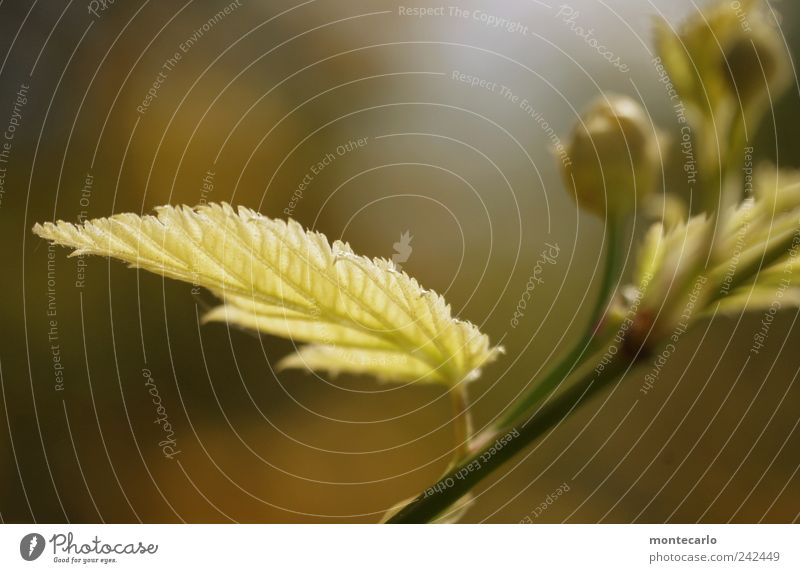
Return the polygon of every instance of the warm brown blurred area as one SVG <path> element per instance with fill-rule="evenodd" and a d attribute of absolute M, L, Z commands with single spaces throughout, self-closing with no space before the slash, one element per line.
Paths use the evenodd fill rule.
<path fill-rule="evenodd" d="M 617 91 L 638 98 L 668 134 L 676 126 L 649 52 L 652 15 L 660 13 L 674 23 L 697 8 L 688 0 L 572 0 L 580 24 L 626 62 L 628 73 L 611 66 L 559 16 L 556 3 L 528 0 L 457 3 L 458 8 L 506 18 L 507 28 L 475 17 L 406 15 L 408 7 L 439 7 L 437 3 L 372 1 L 114 1 L 0 1 L 0 132 L 17 119 L 0 196 L 1 269 L 0 519 L 5 522 L 369 522 L 439 479 L 452 448 L 450 401 L 438 386 L 384 386 L 367 377 L 329 377 L 272 370 L 293 342 L 199 322 L 213 296 L 103 259 L 70 259 L 29 232 L 35 221 L 99 217 L 122 211 L 147 212 L 161 204 L 223 201 L 253 207 L 272 217 L 292 216 L 367 255 L 391 258 L 404 232 L 412 237 L 402 268 L 446 297 L 457 315 L 481 326 L 508 353 L 469 388 L 477 428 L 485 427 L 585 328 L 600 261 L 601 222 L 579 213 L 560 183 L 553 137 L 566 136 L 579 111 L 601 91 Z M 464 522 L 517 522 L 529 516 L 564 481 L 571 487 L 536 522 L 797 521 L 800 510 L 800 404 L 797 312 L 790 309 L 772 325 L 763 353 L 747 362 L 760 314 L 704 322 L 684 338 L 652 392 L 640 395 L 644 372 L 637 369 L 481 486 Z M 800 166 L 798 87 L 776 102 L 754 145 L 756 159 Z M 548 266 L 519 327 L 509 323 L 534 266 L 548 243 L 560 247 L 558 263 Z M 792 55 L 800 45 L 800 6 L 774 1 Z M 157 417 L 167 418 L 174 435 L 167 436 Z M 633 236 L 639 237 L 647 222 L 636 220 Z"/>

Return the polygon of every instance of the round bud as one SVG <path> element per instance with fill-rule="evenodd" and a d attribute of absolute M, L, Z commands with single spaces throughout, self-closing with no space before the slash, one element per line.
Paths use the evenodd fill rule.
<path fill-rule="evenodd" d="M 562 173 L 567 187 L 572 193 L 580 207 L 600 216 L 617 216 L 631 211 L 653 188 L 658 165 L 658 156 L 655 130 L 642 107 L 634 100 L 626 96 L 606 94 L 595 101 L 582 116 L 582 120 L 573 130 L 567 150 L 570 161 L 563 166 Z"/>

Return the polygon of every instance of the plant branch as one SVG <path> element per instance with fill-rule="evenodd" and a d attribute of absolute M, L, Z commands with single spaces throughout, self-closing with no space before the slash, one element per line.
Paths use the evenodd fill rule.
<path fill-rule="evenodd" d="M 603 356 L 599 351 L 575 374 L 575 381 L 562 392 L 543 405 L 529 421 L 496 433 L 497 440 L 467 460 L 421 494 L 389 519 L 387 523 L 426 523 L 432 521 L 508 460 L 538 439 L 565 418 L 575 409 L 586 403 L 588 397 L 596 393 L 617 379 L 628 364 L 619 353 L 598 375 L 593 368 Z"/>
<path fill-rule="evenodd" d="M 500 419 L 496 425 L 503 427 L 513 424 L 522 416 L 531 411 L 545 397 L 565 379 L 592 345 L 594 337 L 597 333 L 620 274 L 623 257 L 621 237 L 625 234 L 621 231 L 622 221 L 610 220 L 606 224 L 605 237 L 607 245 L 601 284 L 590 318 L 590 326 L 584 330 L 584 334 L 579 340 L 540 381 L 536 382 Z"/>

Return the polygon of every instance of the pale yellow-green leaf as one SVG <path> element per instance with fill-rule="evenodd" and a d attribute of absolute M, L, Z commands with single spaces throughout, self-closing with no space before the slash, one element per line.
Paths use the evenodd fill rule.
<path fill-rule="evenodd" d="M 501 349 L 491 346 L 487 337 L 475 325 L 454 318 L 442 296 L 421 287 L 414 279 L 396 269 L 391 261 L 356 255 L 347 244 L 337 241 L 331 245 L 323 234 L 303 229 L 297 222 L 271 219 L 241 206 L 238 211 L 226 204 L 212 204 L 195 208 L 166 206 L 157 209 L 157 217 L 121 214 L 76 225 L 61 221 L 34 226 L 34 232 L 44 238 L 75 249 L 73 255 L 88 254 L 110 256 L 151 272 L 206 287 L 223 299 L 223 305 L 211 311 L 204 319 L 231 323 L 310 344 L 282 361 L 282 367 L 299 367 L 336 372 L 369 373 L 386 380 L 436 382 L 451 385 L 477 377 L 482 366 L 495 359 Z"/>
<path fill-rule="evenodd" d="M 707 277 L 707 288 L 702 289 L 700 310 L 694 309 L 692 319 L 713 314 L 733 314 L 767 309 L 777 301 L 782 309 L 800 305 L 800 174 L 765 165 L 756 170 L 753 196 L 726 211 L 713 229 L 714 220 L 701 215 L 690 218 L 688 222 L 667 230 L 660 224 L 653 225 L 645 236 L 640 249 L 633 285 L 642 293 L 638 308 L 648 316 L 660 315 L 658 321 L 671 328 L 690 305 L 698 307 L 691 298 L 697 281 Z M 712 235 L 717 245 L 709 257 L 707 242 Z M 671 309 L 672 313 L 663 314 L 664 309 Z"/>
<path fill-rule="evenodd" d="M 394 379 L 409 380 L 426 379 L 432 382 L 447 382 L 438 372 L 434 371 L 424 362 L 407 354 L 399 352 L 316 345 L 307 345 L 280 361 L 278 368 L 306 368 L 310 370 L 326 370 L 332 373 L 368 373 L 380 379 Z"/>
<path fill-rule="evenodd" d="M 800 307 L 800 288 L 794 287 L 783 287 L 779 285 L 767 286 L 759 284 L 753 288 L 740 288 L 729 295 L 719 300 L 718 306 L 709 307 L 704 314 L 711 316 L 715 311 L 717 315 L 727 314 L 737 315 L 743 312 L 750 312 L 765 311 L 772 308 L 776 311 L 787 308 Z"/>
<path fill-rule="evenodd" d="M 762 202 L 766 211 L 780 213 L 795 210 L 800 203 L 800 171 L 793 169 L 786 169 L 780 168 L 770 163 L 764 163 L 757 168 L 753 177 L 753 183 L 755 194 Z"/>
<path fill-rule="evenodd" d="M 638 258 L 635 275 L 636 283 L 633 285 L 642 290 L 641 308 L 647 312 L 655 314 L 659 312 L 667 299 L 677 298 L 686 294 L 682 287 L 691 284 L 699 263 L 705 255 L 703 251 L 703 240 L 707 235 L 710 220 L 704 215 L 698 215 L 668 230 L 661 223 L 654 224 L 648 231 L 643 241 Z"/>

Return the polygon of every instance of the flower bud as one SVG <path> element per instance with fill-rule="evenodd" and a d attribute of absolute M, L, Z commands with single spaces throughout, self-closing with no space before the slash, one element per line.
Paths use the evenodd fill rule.
<path fill-rule="evenodd" d="M 730 90 L 737 95 L 743 107 L 747 108 L 768 96 L 768 88 L 773 91 L 779 91 L 786 82 L 788 75 L 786 68 L 784 49 L 779 40 L 766 30 L 772 30 L 765 25 L 753 29 L 753 37 L 738 37 L 727 50 L 725 55 L 724 74 Z"/>
<path fill-rule="evenodd" d="M 764 0 L 735 0 L 713 3 L 688 19 L 676 33 L 666 21 L 656 22 L 656 45 L 660 57 L 680 95 L 688 104 L 707 115 L 715 115 L 725 108 L 738 108 L 740 103 L 745 110 L 764 100 L 771 90 L 773 98 L 785 87 L 790 76 L 788 56 L 785 48 L 778 38 L 774 17 L 767 9 Z"/>
<path fill-rule="evenodd" d="M 571 162 L 564 166 L 562 172 L 567 188 L 571 190 L 579 206 L 602 217 L 622 215 L 633 210 L 639 201 L 652 191 L 658 166 L 658 154 L 655 131 L 641 106 L 634 100 L 626 96 L 606 94 L 600 97 L 589 107 L 573 130 L 567 151 Z"/>

